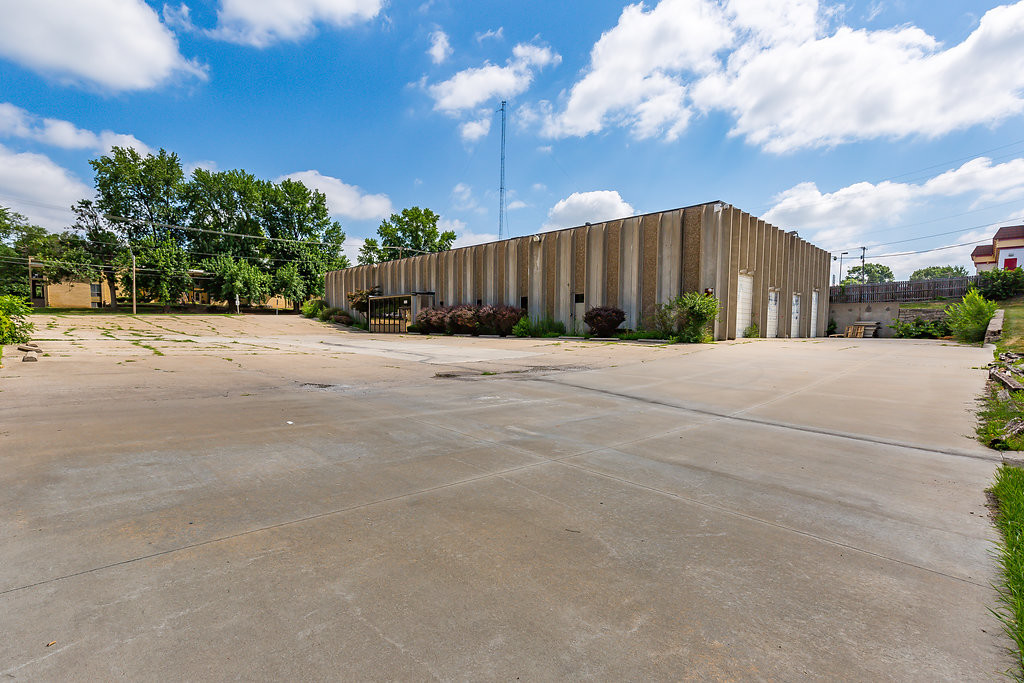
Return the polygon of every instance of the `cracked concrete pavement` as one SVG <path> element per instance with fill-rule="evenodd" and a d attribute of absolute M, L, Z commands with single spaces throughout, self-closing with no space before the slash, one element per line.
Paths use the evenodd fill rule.
<path fill-rule="evenodd" d="M 989 351 L 928 341 L 843 339 L 747 341 L 700 346 L 652 346 L 548 340 L 397 337 L 359 334 L 291 316 L 65 316 L 35 316 L 43 359 L 24 365 L 8 346 L 0 380 L 0 676 L 19 679 L 372 679 L 973 680 L 994 678 L 1009 665 L 999 625 L 992 616 L 994 567 L 984 493 L 999 458 L 969 438 Z"/>

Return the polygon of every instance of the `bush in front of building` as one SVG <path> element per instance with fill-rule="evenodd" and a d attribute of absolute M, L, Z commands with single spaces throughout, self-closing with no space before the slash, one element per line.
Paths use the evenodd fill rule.
<path fill-rule="evenodd" d="M 308 318 L 315 318 L 319 316 L 320 311 L 324 309 L 326 305 L 324 301 L 319 299 L 311 299 L 304 302 L 301 306 L 301 315 Z"/>
<path fill-rule="evenodd" d="M 912 322 L 903 322 L 898 320 L 891 326 L 894 331 L 894 336 L 898 338 L 933 339 L 938 339 L 949 336 L 951 332 L 948 320 L 939 320 L 927 321 L 917 316 Z"/>
<path fill-rule="evenodd" d="M 382 291 L 379 286 L 375 286 L 368 289 L 360 290 L 355 290 L 348 294 L 347 297 L 351 309 L 366 316 L 368 315 L 369 303 L 370 297 L 379 296 Z"/>
<path fill-rule="evenodd" d="M 522 308 L 505 305 L 485 305 L 480 307 L 478 315 L 485 334 L 496 334 L 503 337 L 513 333 L 514 326 L 526 315 Z"/>
<path fill-rule="evenodd" d="M 1018 268 L 1011 270 L 997 270 L 980 272 L 976 287 L 984 298 L 998 301 L 1021 295 L 1024 291 L 1024 269 Z"/>
<path fill-rule="evenodd" d="M 423 309 L 418 313 L 414 323 L 416 327 L 416 331 L 422 334 L 430 334 L 445 333 L 447 324 L 446 321 L 449 309 L 446 307 L 433 307 Z"/>
<path fill-rule="evenodd" d="M 719 301 L 712 296 L 698 292 L 689 292 L 670 300 L 666 305 L 671 307 L 673 319 L 678 323 L 678 335 L 674 336 L 675 341 L 686 343 L 710 343 L 713 339 L 710 327 L 719 314 Z"/>
<path fill-rule="evenodd" d="M 623 310 L 616 307 L 604 306 L 599 307 L 594 307 L 586 311 L 583 318 L 585 323 L 589 326 L 594 336 L 601 337 L 610 337 L 618 327 L 625 319 L 625 314 Z"/>
<path fill-rule="evenodd" d="M 450 309 L 446 317 L 446 331 L 450 334 L 469 334 L 476 336 L 480 334 L 480 322 L 477 311 L 477 307 L 465 304 L 455 306 Z"/>
<path fill-rule="evenodd" d="M 30 341 L 30 334 L 35 326 L 26 319 L 32 309 L 23 298 L 12 295 L 2 295 L 0 299 L 0 345 L 24 343 Z"/>
<path fill-rule="evenodd" d="M 989 323 L 997 308 L 996 302 L 984 298 L 978 289 L 970 289 L 960 303 L 948 306 L 945 310 L 949 318 L 949 326 L 955 338 L 959 341 L 966 343 L 975 343 L 983 340 Z"/>

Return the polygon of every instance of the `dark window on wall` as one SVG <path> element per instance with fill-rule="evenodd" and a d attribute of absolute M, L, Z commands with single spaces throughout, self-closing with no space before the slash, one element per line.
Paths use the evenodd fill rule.
<path fill-rule="evenodd" d="M 576 293 L 574 296 L 574 303 L 577 304 L 583 304 L 584 302 L 584 293 Z"/>
<path fill-rule="evenodd" d="M 477 305 L 480 306 L 482 305 L 482 299 L 477 299 L 476 302 Z"/>
<path fill-rule="evenodd" d="M 523 310 L 527 310 L 528 308 L 528 297 L 525 296 L 520 298 L 520 306 Z"/>
<path fill-rule="evenodd" d="M 101 285 L 93 282 L 90 286 L 91 296 L 96 297 L 101 297 Z"/>
<path fill-rule="evenodd" d="M 42 283 L 36 282 L 33 285 L 33 298 L 44 299 L 44 287 Z"/>

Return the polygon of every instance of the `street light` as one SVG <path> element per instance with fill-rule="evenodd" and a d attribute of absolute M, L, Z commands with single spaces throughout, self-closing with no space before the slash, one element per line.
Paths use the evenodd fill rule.
<path fill-rule="evenodd" d="M 841 285 L 843 281 L 843 257 L 849 253 L 844 251 L 840 253 L 839 260 L 840 262 L 839 281 Z"/>

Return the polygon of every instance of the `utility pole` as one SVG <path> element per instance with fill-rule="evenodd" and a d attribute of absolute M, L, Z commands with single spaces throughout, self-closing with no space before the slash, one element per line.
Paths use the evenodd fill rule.
<path fill-rule="evenodd" d="M 133 315 L 137 315 L 136 304 L 136 261 L 135 256 L 133 251 L 131 252 L 132 260 L 132 307 Z"/>
<path fill-rule="evenodd" d="M 866 247 L 861 246 L 862 253 L 861 260 L 862 262 L 860 295 L 859 298 L 859 302 L 863 302 L 864 292 L 864 286 L 866 282 L 865 261 Z"/>
<path fill-rule="evenodd" d="M 34 297 L 34 290 L 32 276 L 32 257 L 28 255 L 28 284 L 29 288 L 30 302 Z M 44 301 L 44 307 L 45 305 L 45 299 Z"/>
<path fill-rule="evenodd" d="M 502 99 L 500 108 L 501 114 L 501 143 L 500 166 L 499 214 L 499 220 L 498 239 L 501 240 L 505 238 L 504 231 L 506 194 L 505 177 L 505 169 L 506 119 L 506 101 Z"/>

